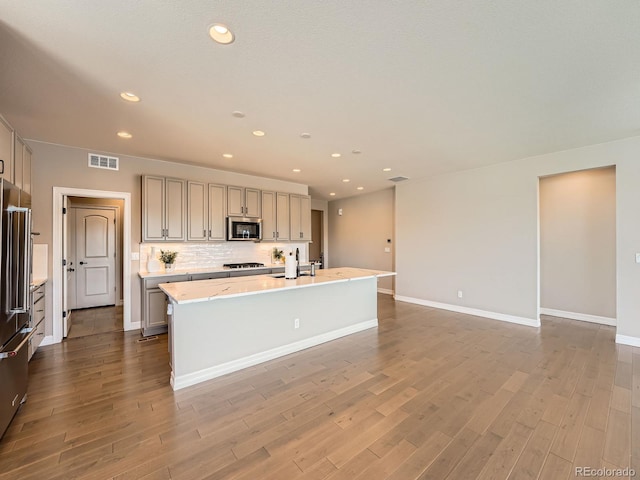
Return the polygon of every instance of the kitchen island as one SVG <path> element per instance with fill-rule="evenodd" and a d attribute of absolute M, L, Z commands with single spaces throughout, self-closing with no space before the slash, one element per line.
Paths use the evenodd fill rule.
<path fill-rule="evenodd" d="M 377 326 L 377 278 L 396 273 L 356 268 L 333 268 L 317 271 L 316 277 L 302 276 L 295 279 L 280 278 L 276 275 L 264 275 L 160 284 L 170 302 L 169 331 L 169 345 L 172 371 L 171 386 L 176 390 L 344 336 Z"/>

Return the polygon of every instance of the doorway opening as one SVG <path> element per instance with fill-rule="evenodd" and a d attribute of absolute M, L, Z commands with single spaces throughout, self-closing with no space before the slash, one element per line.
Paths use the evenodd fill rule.
<path fill-rule="evenodd" d="M 102 331 L 127 330 L 139 329 L 139 323 L 131 323 L 131 284 L 130 261 L 131 227 L 131 193 L 53 187 L 53 343 L 58 343 L 67 336 L 81 336 Z M 72 333 L 74 320 L 79 327 Z"/>
<path fill-rule="evenodd" d="M 63 230 L 63 256 L 66 261 L 66 289 L 63 288 L 63 310 L 67 314 L 63 318 L 63 337 L 75 338 L 93 334 L 123 330 L 122 311 L 122 210 L 125 202 L 120 199 L 67 196 L 66 226 Z"/>
<path fill-rule="evenodd" d="M 319 263 L 321 268 L 325 268 L 324 255 L 324 211 L 311 209 L 311 232 L 312 240 L 309 245 L 309 261 L 312 262 Z"/>
<path fill-rule="evenodd" d="M 616 324 L 616 172 L 615 166 L 564 173 L 539 178 L 539 314 L 614 326 Z"/>

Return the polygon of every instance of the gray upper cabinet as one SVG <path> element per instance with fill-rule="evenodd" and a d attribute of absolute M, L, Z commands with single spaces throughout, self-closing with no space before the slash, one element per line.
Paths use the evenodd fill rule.
<path fill-rule="evenodd" d="M 142 176 L 142 224 L 143 230 L 142 235 L 143 241 L 153 242 L 164 241 L 186 241 L 186 223 L 185 219 L 186 205 L 186 181 L 178 179 L 153 176 Z"/>
<path fill-rule="evenodd" d="M 208 216 L 209 222 L 208 239 L 214 241 L 226 240 L 225 230 L 226 206 L 226 185 L 209 184 L 208 187 L 209 192 L 208 199 Z"/>
<path fill-rule="evenodd" d="M 14 132 L 10 125 L 0 116 L 0 178 L 1 178 L 13 183 L 14 179 L 13 171 L 14 155 L 13 136 Z"/>
<path fill-rule="evenodd" d="M 227 186 L 227 212 L 229 216 L 248 217 L 260 217 L 261 213 L 261 193 L 259 189 L 231 186 Z"/>
<path fill-rule="evenodd" d="M 187 241 L 218 241 L 225 240 L 226 192 L 226 187 L 223 185 L 211 184 L 189 181 L 187 184 Z"/>
<path fill-rule="evenodd" d="M 306 241 L 311 241 L 311 212 L 310 197 L 303 195 L 295 195 L 289 195 L 290 207 L 290 240 L 295 241 L 299 240 Z"/>
<path fill-rule="evenodd" d="M 288 241 L 290 237 L 289 214 L 289 194 L 285 193 L 262 191 L 262 213 L 263 241 Z"/>
<path fill-rule="evenodd" d="M 31 178 L 31 172 L 32 152 L 30 148 L 25 144 L 23 151 L 23 187 L 22 187 L 25 192 L 30 194 L 32 189 Z"/>
<path fill-rule="evenodd" d="M 188 197 L 187 204 L 187 240 L 192 241 L 206 241 L 208 237 L 208 224 L 207 185 L 204 183 L 188 181 L 187 186 Z"/>
<path fill-rule="evenodd" d="M 24 149 L 25 145 L 23 141 L 19 136 L 14 134 L 14 162 L 13 166 L 14 174 L 14 178 L 13 182 L 18 188 L 23 189 L 23 167 Z"/>

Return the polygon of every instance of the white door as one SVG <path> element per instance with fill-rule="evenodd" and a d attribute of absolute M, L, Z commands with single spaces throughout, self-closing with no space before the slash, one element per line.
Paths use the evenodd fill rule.
<path fill-rule="evenodd" d="M 75 215 L 76 230 L 75 234 L 76 254 L 76 264 L 74 265 L 76 277 L 76 308 L 84 308 L 109 305 L 115 305 L 115 211 L 103 209 L 75 208 Z"/>
<path fill-rule="evenodd" d="M 74 277 L 72 275 L 74 267 L 71 263 L 70 259 L 69 242 L 69 223 L 68 221 L 70 213 L 68 207 L 68 197 L 63 195 L 63 212 L 62 237 L 63 275 L 62 288 L 63 310 L 63 337 L 66 338 L 71 326 L 70 312 L 68 307 L 69 285 L 69 281 Z"/>

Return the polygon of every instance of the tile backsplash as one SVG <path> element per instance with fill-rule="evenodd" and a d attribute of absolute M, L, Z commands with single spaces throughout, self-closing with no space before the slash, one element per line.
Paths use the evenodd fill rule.
<path fill-rule="evenodd" d="M 300 260 L 304 262 L 308 260 L 308 243 L 265 243 L 243 242 L 222 242 L 218 243 L 140 243 L 140 271 L 146 271 L 146 264 L 152 247 L 156 247 L 157 255 L 162 250 L 178 251 L 175 266 L 177 270 L 194 268 L 220 267 L 226 263 L 256 262 L 267 264 L 272 264 L 272 249 L 277 246 L 286 255 L 290 252 L 295 252 L 296 247 L 300 249 Z"/>

